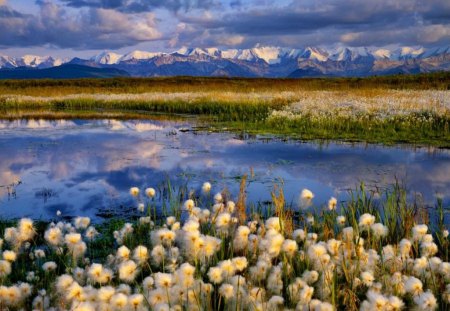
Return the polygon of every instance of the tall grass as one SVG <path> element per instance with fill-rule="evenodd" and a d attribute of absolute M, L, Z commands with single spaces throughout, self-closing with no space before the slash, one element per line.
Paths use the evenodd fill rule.
<path fill-rule="evenodd" d="M 379 77 L 357 78 L 321 78 L 287 79 L 207 78 L 197 77 L 172 77 L 150 78 L 123 78 L 101 79 L 47 80 L 0 80 L 0 94 L 17 94 L 35 96 L 59 96 L 71 94 L 87 93 L 91 94 L 104 93 L 110 94 L 129 93 L 163 92 L 167 93 L 180 92 L 186 93 L 193 92 L 241 92 L 245 93 L 262 92 L 304 91 L 331 90 L 380 89 L 423 89 L 450 90 L 450 74 L 446 72 L 438 73 L 414 75 L 399 75 Z"/>

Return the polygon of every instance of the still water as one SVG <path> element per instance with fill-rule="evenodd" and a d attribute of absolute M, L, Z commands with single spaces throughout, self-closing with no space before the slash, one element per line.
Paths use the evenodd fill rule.
<path fill-rule="evenodd" d="M 247 202 L 263 202 L 269 200 L 274 183 L 283 179 L 286 200 L 296 206 L 300 190 L 308 187 L 315 195 L 314 206 L 323 206 L 332 195 L 342 201 L 348 198 L 348 189 L 354 189 L 363 181 L 369 188 L 389 186 L 397 179 L 406 185 L 411 196 L 421 193 L 425 203 L 431 206 L 435 204 L 437 196 L 442 197 L 446 206 L 450 204 L 450 150 L 416 149 L 409 147 L 386 147 L 375 145 L 336 143 L 323 144 L 288 141 L 258 137 L 243 138 L 229 133 L 213 133 L 193 131 L 192 124 L 187 121 L 117 120 L 61 120 L 57 121 L 16 120 L 12 121 L 0 121 L 0 218 L 32 217 L 38 219 L 54 219 L 58 210 L 66 217 L 80 215 L 89 216 L 99 220 L 103 211 L 112 209 L 116 211 L 135 205 L 127 192 L 131 186 L 159 188 L 169 180 L 174 185 L 186 184 L 189 190 L 199 191 L 203 181 L 211 181 L 214 193 L 226 188 L 236 196 L 239 188 L 239 176 L 252 173 L 248 188 Z"/>

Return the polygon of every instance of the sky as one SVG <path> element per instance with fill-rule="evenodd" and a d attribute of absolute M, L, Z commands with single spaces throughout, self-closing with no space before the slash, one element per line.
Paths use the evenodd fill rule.
<path fill-rule="evenodd" d="M 290 47 L 294 48 L 310 46 L 330 47 L 341 46 L 359 47 L 434 46 L 450 45 L 450 0 L 0 0 L 0 54 L 19 56 L 26 54 L 49 55 L 60 57 L 88 57 L 105 50 L 125 53 L 136 50 L 172 52 L 182 47 L 250 48 L 258 45 Z"/>

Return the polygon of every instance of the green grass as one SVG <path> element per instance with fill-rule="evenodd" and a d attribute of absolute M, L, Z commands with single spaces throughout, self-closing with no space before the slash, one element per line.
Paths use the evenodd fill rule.
<path fill-rule="evenodd" d="M 263 135 L 270 134 L 280 137 L 286 137 L 303 140 L 336 140 L 375 143 L 388 145 L 399 144 L 403 143 L 421 146 L 434 146 L 444 148 L 450 148 L 450 119 L 445 116 L 431 116 L 431 122 L 427 121 L 421 121 L 421 114 L 412 114 L 407 117 L 397 117 L 384 120 L 360 120 L 356 118 L 325 118 L 319 119 L 305 116 L 294 120 L 282 118 L 273 118 L 260 122 L 220 122 L 212 125 L 216 131 L 220 131 L 226 128 L 232 131 Z"/>

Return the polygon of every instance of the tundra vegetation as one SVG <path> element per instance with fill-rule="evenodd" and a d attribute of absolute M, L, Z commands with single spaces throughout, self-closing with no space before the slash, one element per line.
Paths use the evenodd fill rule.
<path fill-rule="evenodd" d="M 92 225 L 89 218 L 79 217 L 67 222 L 59 212 L 52 223 L 34 222 L 28 218 L 1 223 L 0 305 L 2 310 L 48 310 L 307 310 L 447 310 L 450 305 L 450 274 L 448 230 L 445 226 L 443 206 L 438 199 L 435 214 L 430 214 L 416 203 L 407 201 L 405 191 L 399 187 L 393 187 L 377 198 L 363 188 L 353 192 L 350 200 L 340 203 L 333 197 L 323 206 L 314 205 L 314 193 L 304 188 L 295 207 L 285 203 L 282 187 L 276 186 L 272 192 L 272 204 L 264 211 L 256 211 L 245 205 L 245 176 L 235 201 L 227 190 L 214 194 L 210 183 L 205 182 L 200 193 L 192 193 L 183 199 L 174 192 L 169 205 L 157 210 L 162 194 L 153 188 L 130 188 L 139 216 L 128 222 L 118 219 Z"/>
<path fill-rule="evenodd" d="M 333 196 L 324 206 L 314 204 L 314 194 L 306 188 L 302 190 L 295 204 L 286 202 L 281 184 L 274 186 L 268 206 L 264 208 L 246 203 L 247 179 L 243 176 L 239 193 L 234 196 L 225 189 L 216 189 L 208 182 L 204 183 L 200 192 L 153 188 L 130 187 L 130 194 L 134 199 L 137 216 L 126 219 L 118 217 L 95 223 L 81 215 L 70 220 L 58 211 L 52 221 L 36 221 L 26 218 L 0 221 L 0 310 L 72 310 L 76 311 L 105 310 L 300 310 L 448 310 L 450 306 L 450 276 L 448 222 L 442 200 L 438 199 L 432 210 L 409 198 L 405 189 L 395 185 L 380 195 L 368 191 L 363 187 L 351 192 L 348 200 L 339 203 Z M 274 80 L 267 79 L 181 78 L 86 80 L 0 81 L 0 109 L 2 118 L 145 118 L 156 113 L 165 114 L 198 115 L 198 121 L 217 129 L 281 135 L 303 139 L 337 139 L 366 141 L 389 144 L 402 142 L 449 147 L 450 74 L 440 73 L 431 75 L 336 79 Z"/>
<path fill-rule="evenodd" d="M 250 133 L 282 135 L 300 139 L 334 139 L 352 141 L 363 141 L 388 144 L 405 143 L 450 147 L 450 73 L 436 73 L 432 74 L 364 78 L 288 79 L 191 78 L 186 77 L 166 78 L 128 78 L 106 79 L 0 81 L 0 109 L 2 118 L 103 118 L 107 117 L 128 118 L 132 117 L 149 118 L 155 114 L 167 114 L 196 115 L 201 123 L 215 130 L 230 130 Z"/>

